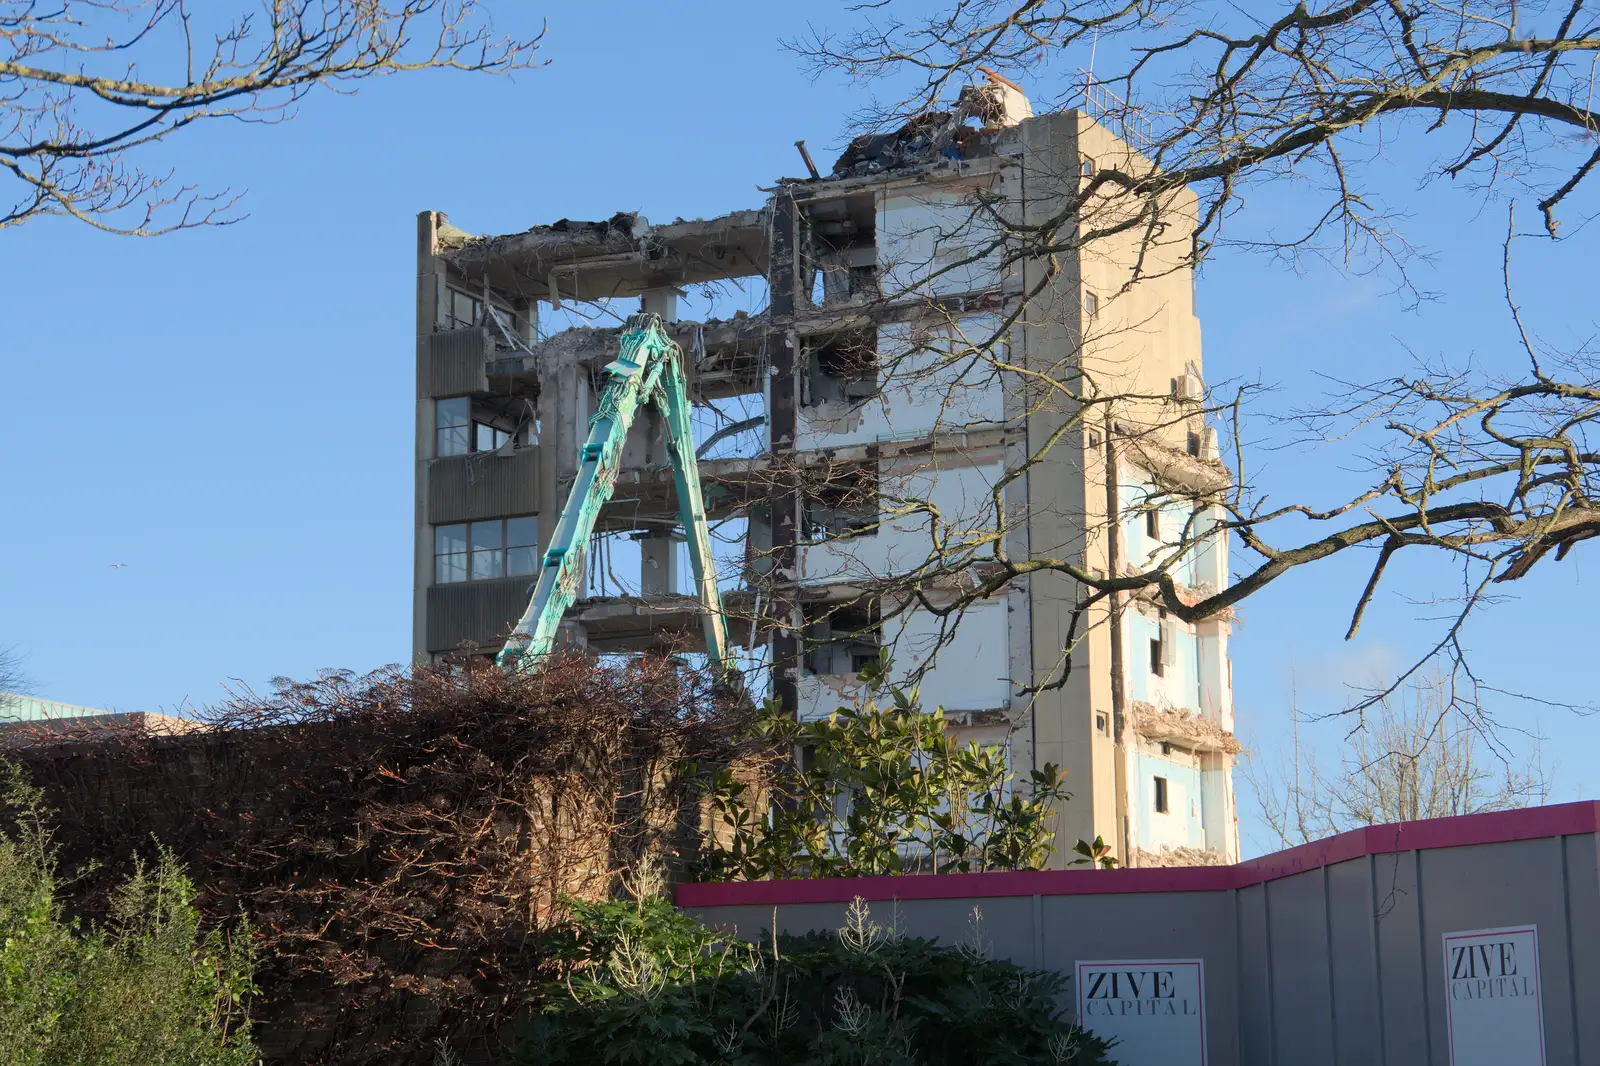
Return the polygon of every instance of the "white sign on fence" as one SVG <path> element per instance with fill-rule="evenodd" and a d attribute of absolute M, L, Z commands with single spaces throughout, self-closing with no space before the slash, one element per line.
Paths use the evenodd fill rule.
<path fill-rule="evenodd" d="M 1205 1066 L 1207 1060 L 1203 962 L 1199 959 L 1139 960 L 1078 961 L 1075 968 L 1079 1023 L 1098 1036 L 1118 1040 L 1110 1056 L 1124 1066 Z"/>
<path fill-rule="evenodd" d="M 1443 936 L 1447 1013 L 1451 1066 L 1545 1066 L 1545 1055 L 1537 929 L 1531 926 L 1447 933 Z"/>

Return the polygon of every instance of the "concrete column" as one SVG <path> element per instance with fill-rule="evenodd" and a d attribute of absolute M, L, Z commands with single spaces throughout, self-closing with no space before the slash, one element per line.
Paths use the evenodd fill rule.
<path fill-rule="evenodd" d="M 679 555 L 677 549 L 680 539 L 673 531 L 661 529 L 651 531 L 640 541 L 641 559 L 641 592 L 644 597 L 663 597 L 679 594 L 681 587 L 679 576 Z"/>
<path fill-rule="evenodd" d="M 640 588 L 644 597 L 663 597 L 677 594 L 680 589 L 677 545 L 680 541 L 670 528 L 651 529 L 640 541 L 641 561 Z M 636 432 L 640 433 L 646 465 L 656 466 L 667 462 L 664 420 L 653 405 L 641 409 L 636 422 Z M 646 291 L 641 298 L 641 311 L 659 315 L 664 323 L 670 324 L 678 321 L 678 295 L 672 288 Z"/>
<path fill-rule="evenodd" d="M 417 216 L 417 255 L 415 331 L 416 389 L 414 449 L 414 554 L 412 651 L 414 661 L 427 659 L 427 595 L 433 579 L 433 534 L 429 519 L 427 471 L 434 447 L 434 404 L 428 385 L 431 373 L 431 341 L 437 318 L 443 283 L 443 265 L 436 257 L 438 232 L 447 220 L 442 212 L 424 211 Z"/>
<path fill-rule="evenodd" d="M 671 324 L 678 321 L 678 295 L 675 289 L 657 289 L 643 292 L 641 311 L 658 314 L 664 323 Z"/>

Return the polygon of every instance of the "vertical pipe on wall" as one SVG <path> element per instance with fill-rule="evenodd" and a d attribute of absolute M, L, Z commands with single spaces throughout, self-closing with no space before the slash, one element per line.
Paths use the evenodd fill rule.
<path fill-rule="evenodd" d="M 1112 592 L 1109 598 L 1110 682 L 1115 760 L 1114 773 L 1117 825 L 1122 835 L 1120 850 L 1122 862 L 1127 865 L 1132 863 L 1132 851 L 1128 794 L 1128 746 L 1126 734 L 1125 660 L 1122 630 L 1122 593 Z M 1115 440 L 1115 424 L 1108 410 L 1104 423 L 1108 577 L 1116 578 L 1120 570 L 1122 554 L 1120 505 L 1119 460 Z"/>

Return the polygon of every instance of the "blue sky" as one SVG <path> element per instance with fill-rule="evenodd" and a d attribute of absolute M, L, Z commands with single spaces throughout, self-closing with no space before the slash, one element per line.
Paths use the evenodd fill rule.
<path fill-rule="evenodd" d="M 335 667 L 372 668 L 408 655 L 410 607 L 412 324 L 415 213 L 439 208 L 472 232 L 510 232 L 538 222 L 639 210 L 656 220 L 713 215 L 763 202 L 757 187 L 802 170 L 792 142 L 804 137 L 826 170 L 860 93 L 838 79 L 809 80 L 777 40 L 805 30 L 801 19 L 847 21 L 844 5 L 797 9 L 759 3 L 585 4 L 546 3 L 548 67 L 504 79 L 430 74 L 372 82 L 353 96 L 314 94 L 286 125 L 198 127 L 160 150 L 186 181 L 244 191 L 247 217 L 236 225 L 141 242 L 50 219 L 0 233 L 0 312 L 8 326 L 0 355 L 0 453 L 7 457 L 0 545 L 0 643 L 18 647 L 38 695 L 84 705 L 150 710 L 218 700 L 228 687 Z M 1498 295 L 1497 251 L 1505 215 L 1452 188 L 1418 190 L 1402 151 L 1373 164 L 1378 183 L 1412 214 L 1407 230 L 1436 257 L 1417 271 L 1421 286 L 1445 295 L 1412 311 L 1388 293 L 1392 279 L 1312 266 L 1298 272 L 1258 256 L 1229 252 L 1206 268 L 1198 287 L 1208 380 L 1257 379 L 1275 385 L 1274 408 L 1315 403 L 1330 371 L 1361 380 L 1401 372 L 1414 352 L 1501 360 L 1512 337 Z M 1419 572 L 1382 592 L 1356 643 L 1340 639 L 1368 561 L 1363 557 L 1288 578 L 1249 602 L 1233 647 L 1240 731 L 1247 744 L 1272 746 L 1283 733 L 1291 668 L 1308 710 L 1337 708 L 1347 690 L 1429 641 L 1440 609 L 1410 600 L 1453 585 L 1450 572 Z M 1553 700 L 1590 701 L 1593 612 L 1583 607 L 1589 548 L 1542 569 L 1470 629 L 1467 639 L 1488 682 Z M 1554 340 L 1589 332 L 1588 241 L 1581 233 L 1558 249 L 1532 248 L 1518 266 L 1532 319 Z M 1593 751 L 1600 719 L 1503 700 L 1499 716 L 1546 738 L 1561 799 L 1600 793 Z M 1263 486 L 1330 500 L 1353 476 L 1336 452 L 1275 451 L 1257 473 Z M 1305 189 L 1286 188 L 1252 198 L 1249 221 L 1266 226 L 1304 206 Z M 533 4 L 494 3 L 504 30 L 536 28 Z M 1249 798 L 1240 803 L 1248 842 L 1256 838 Z"/>

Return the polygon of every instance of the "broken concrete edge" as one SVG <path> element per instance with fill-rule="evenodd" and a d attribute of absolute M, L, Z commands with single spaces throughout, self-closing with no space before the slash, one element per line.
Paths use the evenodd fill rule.
<path fill-rule="evenodd" d="M 1203 601 L 1218 591 L 1211 583 L 1204 582 L 1194 585 L 1174 584 L 1179 601 L 1191 606 Z M 1147 614 L 1163 606 L 1162 593 L 1156 585 L 1149 585 L 1131 594 L 1133 606 Z M 1242 616 L 1234 607 L 1230 606 L 1218 610 L 1207 616 L 1204 621 L 1213 621 L 1231 624 L 1242 624 Z M 1124 565 L 1121 569 L 1121 577 L 1137 577 L 1145 572 L 1130 565 Z"/>
<path fill-rule="evenodd" d="M 1231 473 L 1220 460 L 1202 459 L 1147 436 L 1135 436 L 1118 442 L 1130 452 L 1136 464 L 1166 484 L 1199 493 L 1216 493 L 1226 490 L 1232 483 Z"/>
<path fill-rule="evenodd" d="M 605 221 L 560 220 L 550 224 L 534 225 L 523 231 L 491 235 L 466 235 L 452 227 L 448 238 L 441 237 L 442 255 L 447 261 L 476 263 L 510 254 L 521 255 L 567 251 L 576 256 L 646 250 L 651 247 L 698 240 L 715 240 L 737 230 L 766 229 L 768 208 L 741 209 L 709 219 L 681 220 L 654 227 L 639 212 L 618 212 Z"/>
<path fill-rule="evenodd" d="M 1135 847 L 1129 857 L 1129 865 L 1136 868 L 1160 868 L 1222 866 L 1230 865 L 1226 857 L 1215 849 L 1164 845 L 1158 850 Z"/>
<path fill-rule="evenodd" d="M 1000 84 L 964 88 L 961 100 L 969 103 L 952 112 L 933 112 L 913 118 L 895 131 L 857 137 L 836 162 L 830 178 L 780 179 L 768 192 L 801 185 L 812 196 L 846 191 L 863 182 L 880 182 L 887 178 L 912 178 L 945 168 L 959 172 L 1016 148 L 1014 131 L 1021 120 L 1034 114 L 1025 99 Z M 655 226 L 638 211 L 620 211 L 603 220 L 562 219 L 506 234 L 475 235 L 447 223 L 438 231 L 439 253 L 448 261 L 478 264 L 507 255 L 523 256 L 565 252 L 574 258 L 668 246 L 675 243 L 722 238 L 737 230 L 766 229 L 770 221 L 770 207 L 740 209 L 714 218 L 679 219 Z M 963 125 L 971 116 L 984 120 L 983 129 Z"/>
<path fill-rule="evenodd" d="M 1130 726 L 1137 735 L 1151 741 L 1175 743 L 1199 751 L 1238 754 L 1243 750 L 1233 733 L 1225 729 L 1216 721 L 1187 708 L 1162 708 L 1145 701 L 1133 701 L 1129 704 Z"/>

